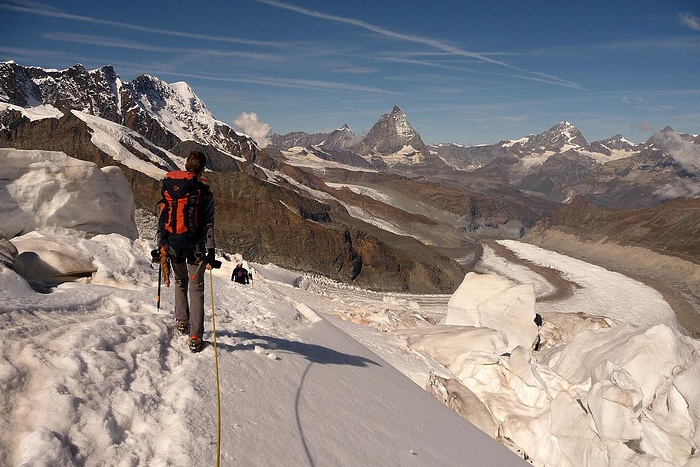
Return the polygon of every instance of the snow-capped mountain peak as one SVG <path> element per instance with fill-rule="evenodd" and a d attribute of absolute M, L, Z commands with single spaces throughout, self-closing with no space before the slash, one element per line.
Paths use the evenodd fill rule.
<path fill-rule="evenodd" d="M 358 152 L 364 155 L 369 155 L 373 154 L 383 156 L 391 155 L 400 151 L 405 152 L 405 147 L 410 146 L 415 153 L 419 153 L 428 152 L 420 136 L 413 128 L 409 122 L 407 117 L 396 104 L 390 113 L 382 115 L 379 120 L 370 130 L 367 135 L 363 140 L 356 148 Z"/>
<path fill-rule="evenodd" d="M 407 139 L 407 143 L 409 141 L 417 135 L 417 133 L 411 125 L 408 120 L 407 116 L 401 111 L 399 107 L 395 105 L 390 115 L 389 116 L 393 122 L 396 130 L 397 134 Z"/>
<path fill-rule="evenodd" d="M 158 119 L 160 124 L 169 130 L 181 140 L 188 140 L 193 138 L 204 143 L 212 133 L 217 122 L 206 106 L 195 94 L 187 83 L 179 82 L 171 85 L 158 78 L 148 75 L 141 75 L 132 82 L 132 89 L 139 106 Z"/>
<path fill-rule="evenodd" d="M 145 73 L 128 83 L 123 83 L 110 64 L 88 72 L 83 65 L 77 64 L 65 70 L 47 70 L 37 67 L 25 67 L 12 62 L 1 62 L 0 67 L 0 101 L 21 107 L 51 106 L 61 112 L 73 110 L 96 116 L 127 127 L 139 133 L 160 147 L 171 148 L 187 140 L 210 146 L 232 155 L 240 155 L 258 149 L 252 140 L 238 134 L 228 125 L 215 119 L 204 103 L 186 82 L 169 83 Z"/>

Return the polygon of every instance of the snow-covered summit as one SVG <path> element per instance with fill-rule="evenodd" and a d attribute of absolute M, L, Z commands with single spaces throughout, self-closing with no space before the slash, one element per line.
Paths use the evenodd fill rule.
<path fill-rule="evenodd" d="M 578 128 L 568 121 L 563 121 L 543 133 L 526 137 L 525 141 L 520 144 L 530 152 L 544 153 L 549 152 L 563 152 L 569 149 L 578 148 L 587 148 L 589 144 L 584 137 Z"/>
<path fill-rule="evenodd" d="M 425 162 L 428 157 L 439 161 L 438 157 L 432 157 L 417 131 L 411 126 L 406 115 L 395 105 L 390 113 L 382 115 L 378 121 L 370 130 L 363 140 L 352 149 L 369 160 L 377 158 L 390 167 L 398 164 L 411 165 Z"/>
<path fill-rule="evenodd" d="M 194 93 L 187 83 L 179 82 L 171 85 L 158 78 L 148 75 L 142 75 L 133 80 L 131 85 L 134 96 L 139 105 L 151 115 L 155 117 L 163 127 L 169 130 L 181 140 L 189 140 L 193 138 L 201 142 L 207 142 L 215 127 L 218 123 L 206 106 Z"/>
<path fill-rule="evenodd" d="M 82 65 L 77 64 L 65 70 L 51 71 L 36 67 L 25 67 L 12 62 L 0 63 L 0 101 L 25 108 L 50 105 L 65 113 L 75 110 L 109 120 L 132 129 L 159 146 L 168 150 L 185 141 L 194 141 L 205 146 L 210 145 L 225 153 L 237 155 L 254 151 L 255 144 L 251 139 L 238 134 L 228 125 L 215 118 L 186 82 L 169 83 L 146 73 L 126 84 L 121 80 L 111 65 L 88 71 Z"/>

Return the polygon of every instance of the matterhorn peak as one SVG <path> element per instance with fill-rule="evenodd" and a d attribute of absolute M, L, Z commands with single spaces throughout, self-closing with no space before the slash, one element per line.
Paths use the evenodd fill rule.
<path fill-rule="evenodd" d="M 415 152 L 421 152 L 425 151 L 425 146 L 419 135 L 410 124 L 406 116 L 397 105 L 394 105 L 391 113 L 382 115 L 378 122 L 372 127 L 367 135 L 364 139 L 355 149 L 360 153 L 364 155 L 372 153 L 384 155 L 395 153 L 408 146 L 412 147 Z"/>
<path fill-rule="evenodd" d="M 558 131 L 573 129 L 577 129 L 575 125 L 570 122 L 566 120 L 564 120 L 559 123 L 550 129 L 551 130 L 560 130 Z"/>

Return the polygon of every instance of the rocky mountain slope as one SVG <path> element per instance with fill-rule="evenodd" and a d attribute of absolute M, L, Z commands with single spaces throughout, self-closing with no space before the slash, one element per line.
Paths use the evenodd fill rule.
<path fill-rule="evenodd" d="M 158 181 L 166 171 L 182 166 L 184 156 L 193 148 L 206 152 L 217 198 L 218 242 L 229 250 L 242 252 L 249 259 L 323 274 L 332 278 L 378 289 L 451 292 L 459 283 L 465 267 L 477 256 L 481 238 L 519 238 L 533 228 L 576 228 L 578 220 L 567 224 L 551 214 L 567 204 L 576 212 L 583 196 L 598 213 L 594 224 L 581 223 L 581 230 L 616 232 L 620 240 L 693 257 L 693 231 L 684 227 L 690 220 L 682 216 L 668 216 L 662 229 L 674 232 L 684 249 L 665 245 L 672 240 L 662 235 L 652 240 L 644 233 L 657 214 L 652 208 L 666 206 L 676 198 L 700 199 L 700 137 L 664 129 L 642 144 L 632 144 L 620 135 L 591 143 L 570 122 L 562 122 L 542 133 L 488 145 L 468 147 L 452 144 L 426 145 L 398 106 L 380 117 L 365 137 L 356 135 L 346 124 L 330 133 L 271 135 L 272 145 L 261 150 L 250 138 L 236 133 L 230 126 L 216 119 L 186 83 L 169 83 L 145 74 L 125 84 L 110 65 L 90 71 L 78 64 L 60 72 L 0 62 L 0 147 L 55 150 L 101 165 L 119 165 L 131 183 L 137 205 L 150 211 L 159 197 Z M 611 209 L 625 220 L 599 214 Z"/>
<path fill-rule="evenodd" d="M 668 254 L 700 263 L 700 236 L 696 234 L 700 229 L 700 199 L 679 198 L 657 206 L 630 210 L 621 210 L 598 207 L 590 203 L 582 196 L 577 196 L 571 203 L 555 212 L 530 232 L 531 237 L 550 229 L 554 229 L 575 234 L 586 240 L 614 242 L 621 245 L 636 245 L 661 253 Z"/>
<path fill-rule="evenodd" d="M 123 83 L 110 67 L 89 71 L 78 65 L 62 71 L 48 71 L 38 68 L 26 68 L 10 62 L 0 64 L 0 146 L 21 149 L 40 149 L 61 151 L 73 157 L 94 162 L 100 166 L 119 165 L 131 183 L 137 206 L 151 211 L 159 197 L 159 180 L 167 170 L 182 167 L 183 158 L 190 149 L 201 149 L 206 153 L 214 173 L 208 174 L 217 197 L 217 235 L 220 245 L 230 251 L 240 251 L 249 259 L 322 274 L 338 280 L 382 290 L 412 290 L 430 292 L 451 292 L 457 287 L 463 274 L 460 264 L 411 238 L 411 248 L 403 248 L 407 240 L 389 232 L 381 232 L 382 240 L 371 234 L 376 228 L 349 214 L 322 180 L 302 170 L 275 159 L 259 149 L 253 141 L 213 118 L 204 105 L 185 83 L 168 84 L 150 76 L 141 76 L 130 83 Z"/>

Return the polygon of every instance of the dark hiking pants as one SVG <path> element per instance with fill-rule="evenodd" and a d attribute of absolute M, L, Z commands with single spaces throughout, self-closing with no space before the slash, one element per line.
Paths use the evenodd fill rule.
<path fill-rule="evenodd" d="M 182 261 L 172 260 L 172 269 L 175 280 L 175 314 L 177 320 L 182 320 L 189 321 L 190 327 L 190 335 L 195 336 L 202 337 L 204 329 L 204 276 L 206 269 L 205 262 L 201 261 L 197 264 L 193 264 L 189 261 L 180 260 Z M 189 304 L 188 301 L 188 291 L 189 293 Z"/>

